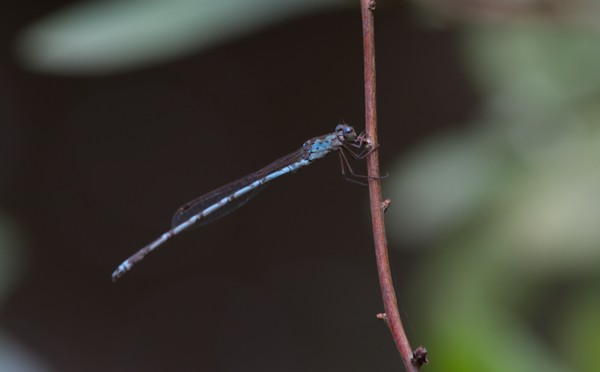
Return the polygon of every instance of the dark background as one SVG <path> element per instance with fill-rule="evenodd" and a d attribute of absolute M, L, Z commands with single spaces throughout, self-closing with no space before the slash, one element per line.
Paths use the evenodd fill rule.
<path fill-rule="evenodd" d="M 364 114 L 361 28 L 359 7 L 297 18 L 178 60 L 125 73 L 96 77 L 48 76 L 22 68 L 13 54 L 14 35 L 27 24 L 67 3 L 57 1 L 40 4 L 13 1 L 0 6 L 0 209 L 20 230 L 27 261 L 0 308 L 1 330 L 52 371 L 399 371 L 401 362 L 386 326 L 374 317 L 382 311 L 371 235 L 367 188 L 344 181 L 334 155 L 294 175 L 278 180 L 245 207 L 215 223 L 176 238 L 151 256 L 115 284 L 109 275 L 123 259 L 168 229 L 172 213 L 182 203 L 257 169 L 300 146 L 306 139 L 332 131 L 342 120 L 362 130 Z M 408 7 L 383 2 L 377 12 L 378 89 L 382 174 L 388 171 L 391 163 L 429 136 L 464 122 L 473 112 L 477 99 L 461 69 L 454 32 L 421 27 Z M 395 250 L 392 257 L 401 305 L 411 281 L 402 273 L 422 257 Z M 425 343 L 410 321 L 410 309 L 402 305 L 414 346 Z"/>

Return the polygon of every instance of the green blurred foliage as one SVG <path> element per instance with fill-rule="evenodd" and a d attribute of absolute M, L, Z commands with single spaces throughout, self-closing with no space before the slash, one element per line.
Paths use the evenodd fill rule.
<path fill-rule="evenodd" d="M 0 306 L 9 295 L 17 282 L 24 273 L 26 258 L 26 252 L 22 234 L 17 224 L 5 215 L 0 212 Z M 0 328 L 0 371 L 31 372 L 46 371 L 50 370 L 46 366 L 24 347 L 7 335 Z"/>
<path fill-rule="evenodd" d="M 47 73 L 74 75 L 79 74 L 89 75 L 115 73 L 163 62 L 213 46 L 252 31 L 303 13 L 313 12 L 344 4 L 345 0 L 172 0 L 121 0 L 99 1 L 80 2 L 45 17 L 24 29 L 16 44 L 17 51 L 23 63 L 31 69 Z"/>
<path fill-rule="evenodd" d="M 504 22 L 463 25 L 462 36 L 465 65 L 485 98 L 481 112 L 467 129 L 432 139 L 398 164 L 388 195 L 402 206 L 388 211 L 392 239 L 430 248 L 428 259 L 410 280 L 419 283 L 418 323 L 427 331 L 419 336 L 430 350 L 431 371 L 593 371 L 598 370 L 600 290 L 599 274 L 600 264 L 600 72 L 600 34 L 594 30 L 543 22 Z"/>

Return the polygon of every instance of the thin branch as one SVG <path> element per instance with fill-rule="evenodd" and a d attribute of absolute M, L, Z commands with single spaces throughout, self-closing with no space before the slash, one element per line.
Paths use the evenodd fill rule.
<path fill-rule="evenodd" d="M 385 318 L 397 347 L 402 357 L 406 370 L 410 372 L 416 372 L 420 369 L 413 364 L 413 352 L 407 338 L 400 319 L 390 268 L 383 215 L 378 152 L 376 148 L 368 157 L 367 163 L 368 167 L 370 200 L 376 259 L 382 296 L 385 312 Z M 364 60 L 365 96 L 366 124 L 366 132 L 369 139 L 375 146 L 378 142 L 377 135 L 376 108 L 376 84 L 375 61 L 374 28 L 374 21 L 373 12 L 375 5 L 375 0 L 361 0 L 362 23 L 363 29 Z"/>

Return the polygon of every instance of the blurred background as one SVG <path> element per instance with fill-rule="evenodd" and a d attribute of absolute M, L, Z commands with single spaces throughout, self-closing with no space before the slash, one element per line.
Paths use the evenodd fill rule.
<path fill-rule="evenodd" d="M 362 45 L 359 0 L 89 1 L 3 2 L 0 11 L 0 371 L 399 371 L 403 366 L 385 324 L 374 318 L 382 309 L 374 257 L 366 187 L 344 181 L 335 155 L 274 183 L 250 203 L 222 220 L 174 239 L 114 284 L 109 276 L 121 261 L 168 229 L 173 212 L 184 202 L 255 170 L 299 147 L 306 139 L 329 132 L 342 121 L 363 129 Z M 429 371 L 595 371 L 600 363 L 600 106 L 600 3 L 592 0 L 414 0 L 410 2 L 379 0 L 376 19 L 380 137 L 384 196 L 393 200 L 386 221 L 401 313 L 413 347 L 424 344 L 430 353 Z"/>

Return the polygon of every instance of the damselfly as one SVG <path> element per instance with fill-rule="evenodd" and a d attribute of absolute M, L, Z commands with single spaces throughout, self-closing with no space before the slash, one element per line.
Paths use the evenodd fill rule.
<path fill-rule="evenodd" d="M 343 124 L 338 124 L 333 133 L 313 138 L 305 142 L 301 148 L 291 153 L 255 172 L 186 203 L 178 209 L 172 219 L 171 229 L 149 244 L 138 251 L 118 266 L 112 275 L 113 281 L 122 276 L 149 253 L 169 240 L 174 236 L 194 226 L 202 226 L 224 216 L 238 208 L 247 202 L 273 180 L 288 173 L 292 173 L 304 167 L 334 151 L 339 151 L 344 176 L 347 168 L 353 174 L 344 151 L 348 152 L 353 158 L 363 158 L 374 148 L 364 134 L 357 135 L 353 127 Z"/>

